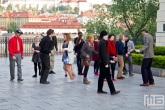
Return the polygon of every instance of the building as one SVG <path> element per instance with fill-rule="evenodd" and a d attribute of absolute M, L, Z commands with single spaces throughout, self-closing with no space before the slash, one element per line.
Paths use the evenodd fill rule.
<path fill-rule="evenodd" d="M 165 46 L 165 0 L 159 0 L 160 3 L 158 12 L 157 13 L 157 26 L 156 41 L 156 45 L 159 46 Z"/>
<path fill-rule="evenodd" d="M 7 33 L 7 32 L 6 28 L 0 26 L 0 35 L 5 34 L 3 33 Z"/>
<path fill-rule="evenodd" d="M 7 28 L 11 22 L 17 23 L 15 24 L 19 27 L 18 28 L 22 26 L 24 24 L 28 22 L 38 22 L 41 20 L 37 18 L 39 17 L 31 12 L 17 12 L 13 11 L 11 12 L 5 12 L 0 15 L 0 25 L 3 27 Z"/>
<path fill-rule="evenodd" d="M 59 19 L 54 21 L 46 22 L 29 22 L 25 24 L 21 27 L 21 30 L 26 34 L 36 34 L 45 33 L 48 29 L 52 28 L 51 29 L 55 30 L 55 33 L 61 34 L 62 33 L 77 33 L 79 30 L 84 32 L 86 30 L 82 27 L 84 26 L 79 23 L 78 22 L 76 19 L 72 19 L 68 18 L 69 19 Z"/>
<path fill-rule="evenodd" d="M 77 18 L 78 22 L 82 24 L 86 23 L 90 18 L 94 18 L 99 16 L 99 14 L 91 11 L 84 11 L 86 12 L 81 12 L 81 13 Z"/>

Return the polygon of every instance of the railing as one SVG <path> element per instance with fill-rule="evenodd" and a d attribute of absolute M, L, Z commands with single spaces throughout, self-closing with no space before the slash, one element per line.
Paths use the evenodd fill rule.
<path fill-rule="evenodd" d="M 22 38 L 23 42 L 24 52 L 24 56 L 31 56 L 33 54 L 32 49 L 32 43 L 36 42 L 35 41 L 35 39 L 33 38 Z M 9 37 L 0 37 L 0 57 L 7 57 L 9 55 L 8 50 L 8 45 Z M 63 38 L 59 38 L 57 39 L 58 45 L 58 51 L 60 55 L 62 52 L 62 47 L 64 39 Z"/>

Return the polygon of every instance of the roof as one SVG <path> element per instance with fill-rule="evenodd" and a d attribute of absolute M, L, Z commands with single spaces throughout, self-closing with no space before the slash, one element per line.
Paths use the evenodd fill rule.
<path fill-rule="evenodd" d="M 5 12 L 1 14 L 3 15 L 0 15 L 0 18 L 37 18 L 37 15 L 33 14 L 33 13 L 28 11 L 22 12 L 18 12 L 12 11 L 14 12 L 7 11 L 9 12 Z"/>
<path fill-rule="evenodd" d="M 56 29 L 54 28 L 59 29 L 59 28 L 62 29 L 77 29 L 84 28 L 82 27 L 84 26 L 79 23 L 78 22 L 76 19 L 72 19 L 62 20 L 58 19 L 60 20 L 57 20 L 49 22 L 29 22 L 23 25 L 21 28 L 36 28 L 34 29 L 38 28 L 42 28 L 44 29 L 47 28 L 45 29 L 50 28 Z"/>
<path fill-rule="evenodd" d="M 82 16 L 89 17 L 95 17 L 99 16 L 99 14 L 91 11 L 87 11 L 85 12 L 80 12 L 82 13 L 78 16 L 84 17 Z"/>
<path fill-rule="evenodd" d="M 1 26 L 0 25 L 0 30 L 3 31 L 7 31 L 6 28 L 5 28 Z"/>
<path fill-rule="evenodd" d="M 88 2 L 85 0 L 62 0 L 59 2 Z"/>

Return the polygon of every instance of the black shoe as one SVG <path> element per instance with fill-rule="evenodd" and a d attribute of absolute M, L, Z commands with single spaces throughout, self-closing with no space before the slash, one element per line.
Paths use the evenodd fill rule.
<path fill-rule="evenodd" d="M 11 78 L 10 81 L 14 81 L 14 78 Z"/>
<path fill-rule="evenodd" d="M 32 77 L 37 77 L 37 75 L 33 75 Z"/>
<path fill-rule="evenodd" d="M 130 72 L 129 76 L 133 76 L 135 74 L 131 73 Z"/>
<path fill-rule="evenodd" d="M 125 72 L 124 71 L 123 75 L 127 75 L 129 73 Z"/>
<path fill-rule="evenodd" d="M 78 73 L 78 75 L 85 75 L 82 73 Z"/>
<path fill-rule="evenodd" d="M 23 79 L 19 79 L 16 81 L 23 81 Z"/>
<path fill-rule="evenodd" d="M 67 74 L 65 74 L 65 77 L 67 77 Z"/>
<path fill-rule="evenodd" d="M 111 94 L 111 95 L 115 95 L 120 93 L 120 91 L 116 91 L 112 93 Z"/>
<path fill-rule="evenodd" d="M 103 91 L 97 91 L 97 93 L 102 94 L 107 94 L 107 92 L 106 92 L 102 90 Z"/>
<path fill-rule="evenodd" d="M 50 82 L 48 81 L 44 82 L 39 82 L 42 84 L 50 84 Z"/>
<path fill-rule="evenodd" d="M 57 74 L 53 71 L 51 71 L 52 74 Z"/>

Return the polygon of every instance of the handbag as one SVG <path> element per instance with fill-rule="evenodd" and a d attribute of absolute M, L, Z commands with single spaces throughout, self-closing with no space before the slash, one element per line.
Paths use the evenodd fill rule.
<path fill-rule="evenodd" d="M 89 66 L 90 65 L 90 61 L 84 60 L 83 61 L 83 65 L 85 66 Z"/>

